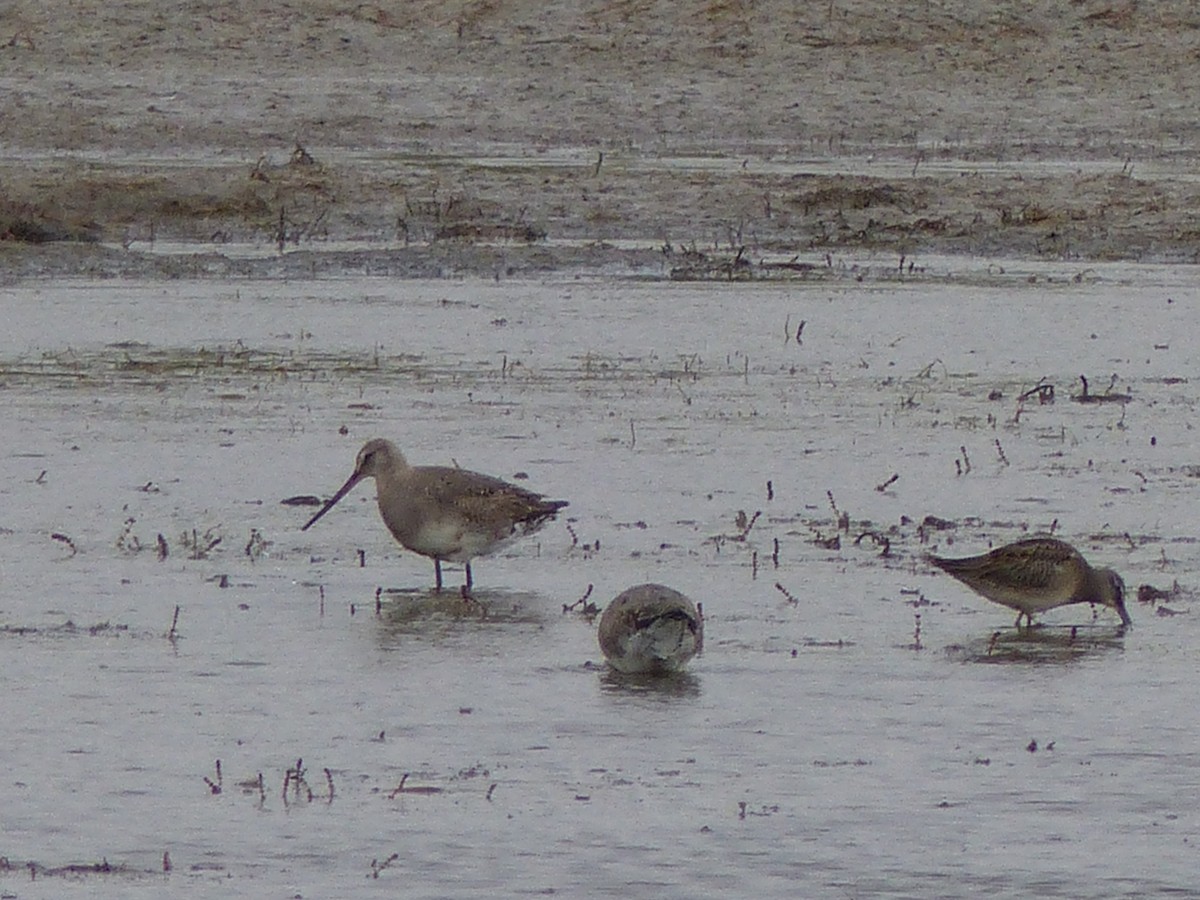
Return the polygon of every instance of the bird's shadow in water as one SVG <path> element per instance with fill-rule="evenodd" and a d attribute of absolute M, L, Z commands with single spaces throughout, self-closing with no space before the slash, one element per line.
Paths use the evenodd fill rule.
<path fill-rule="evenodd" d="M 384 589 L 380 594 L 377 612 L 384 635 L 404 635 L 521 624 L 542 625 L 545 619 L 544 612 L 551 604 L 546 598 L 530 592 L 499 590 L 477 591 L 465 598 L 460 591 L 425 589 Z"/>
<path fill-rule="evenodd" d="M 699 697 L 701 691 L 701 683 L 699 678 L 691 672 L 684 671 L 653 675 L 635 675 L 620 673 L 608 666 L 604 666 L 600 679 L 601 690 L 606 694 L 651 697 L 656 697 L 666 699 Z"/>
<path fill-rule="evenodd" d="M 944 649 L 949 658 L 968 663 L 1039 665 L 1057 665 L 1074 663 L 1098 654 L 1124 650 L 1125 626 L 1048 626 L 1036 624 L 1032 627 L 1000 629 L 984 638 L 974 639 L 964 644 L 953 644 Z"/>

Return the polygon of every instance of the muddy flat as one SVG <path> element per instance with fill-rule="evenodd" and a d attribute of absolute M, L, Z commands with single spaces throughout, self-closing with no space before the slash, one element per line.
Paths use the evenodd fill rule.
<path fill-rule="evenodd" d="M 6 121 L 0 163 L 0 233 L 9 238 L 0 262 L 11 274 L 88 273 L 113 275 L 300 274 L 332 269 L 429 277 L 467 271 L 490 277 L 561 270 L 640 267 L 665 255 L 667 268 L 696 274 L 696 254 L 762 259 L 867 250 L 909 260 L 939 252 L 1006 257 L 1195 262 L 1197 231 L 1197 13 L 1190 3 L 1003 3 L 966 11 L 935 4 L 844 0 L 817 6 L 773 2 L 643 3 L 415 2 L 403 4 L 263 3 L 158 10 L 131 3 L 77 0 L 68 16 L 47 5 L 22 0 L 7 5 L 0 27 L 0 112 Z M 247 244 L 280 251 L 343 250 L 342 257 L 252 263 L 237 248 Z M 189 259 L 163 258 L 145 251 L 180 240 L 194 245 Z"/>

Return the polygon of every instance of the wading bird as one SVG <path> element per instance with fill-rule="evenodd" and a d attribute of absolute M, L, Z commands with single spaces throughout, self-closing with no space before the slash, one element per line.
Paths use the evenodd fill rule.
<path fill-rule="evenodd" d="M 963 558 L 928 557 L 930 562 L 988 599 L 1018 611 L 1016 626 L 1020 627 L 1022 617 L 1031 626 L 1033 614 L 1074 603 L 1095 603 L 1110 607 L 1120 616 L 1123 626 L 1132 624 L 1124 603 L 1125 586 L 1121 577 L 1112 569 L 1092 567 L 1074 547 L 1060 540 L 1049 537 L 1032 537 L 996 549 L 986 554 Z"/>
<path fill-rule="evenodd" d="M 659 584 L 642 584 L 623 591 L 604 609 L 598 628 L 599 644 L 610 665 L 619 672 L 627 674 L 665 674 L 679 670 L 697 653 L 701 651 L 703 643 L 703 618 L 697 607 L 684 594 Z"/>
<path fill-rule="evenodd" d="M 398 448 L 388 440 L 378 438 L 368 441 L 358 453 L 353 473 L 341 488 L 300 530 L 307 530 L 363 479 L 375 477 L 379 511 L 392 536 L 405 548 L 434 560 L 437 591 L 443 588 L 441 561 L 462 562 L 465 567 L 465 591 L 469 591 L 473 584 L 470 559 L 494 552 L 511 541 L 537 531 L 569 503 L 546 499 L 536 493 L 494 477 L 454 467 L 410 466 Z"/>

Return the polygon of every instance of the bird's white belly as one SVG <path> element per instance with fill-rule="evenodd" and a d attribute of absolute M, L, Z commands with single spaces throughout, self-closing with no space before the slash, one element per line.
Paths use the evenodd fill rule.
<path fill-rule="evenodd" d="M 993 586 L 985 591 L 979 591 L 987 598 L 1011 608 L 1031 613 L 1041 612 L 1063 605 L 1069 601 L 1071 595 L 1069 590 L 1051 589 L 1047 591 L 1041 591 Z"/>
<path fill-rule="evenodd" d="M 697 636 L 686 619 L 673 617 L 658 619 L 646 627 L 634 631 L 626 639 L 622 653 L 611 661 L 620 671 L 633 672 L 660 670 L 674 670 L 681 667 L 697 653 Z"/>
<path fill-rule="evenodd" d="M 424 523 L 411 537 L 410 541 L 403 542 L 408 548 L 420 554 L 453 562 L 467 562 L 476 557 L 491 554 L 516 538 L 515 534 L 497 536 L 490 531 L 469 527 L 466 523 L 442 520 Z"/>

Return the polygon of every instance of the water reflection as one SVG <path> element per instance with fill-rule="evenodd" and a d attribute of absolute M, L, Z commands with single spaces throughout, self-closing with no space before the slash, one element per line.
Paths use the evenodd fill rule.
<path fill-rule="evenodd" d="M 359 605 L 358 614 L 374 614 L 379 618 L 381 639 L 413 634 L 436 633 L 475 627 L 487 627 L 517 624 L 543 625 L 544 617 L 542 611 L 551 605 L 545 598 L 530 592 L 498 590 L 478 591 L 468 598 L 455 591 L 438 592 L 432 589 L 388 589 L 380 592 L 373 604 Z"/>
<path fill-rule="evenodd" d="M 607 694 L 669 698 L 695 698 L 701 695 L 701 681 L 695 674 L 685 671 L 672 673 L 665 675 L 632 675 L 620 673 L 606 666 L 600 676 L 601 691 Z"/>
<path fill-rule="evenodd" d="M 1125 626 L 1067 626 L 1063 627 L 1036 625 L 1031 628 L 1011 629 L 994 632 L 986 637 L 973 640 L 965 644 L 954 644 L 945 648 L 946 655 L 963 662 L 1001 664 L 1053 664 L 1073 663 L 1090 656 L 1124 649 Z"/>

